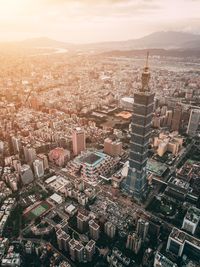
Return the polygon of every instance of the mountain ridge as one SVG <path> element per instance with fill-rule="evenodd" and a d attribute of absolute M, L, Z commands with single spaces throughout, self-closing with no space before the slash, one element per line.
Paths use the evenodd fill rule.
<path fill-rule="evenodd" d="M 91 50 L 101 51 L 120 50 L 146 49 L 195 49 L 200 50 L 200 35 L 191 33 L 171 31 L 161 31 L 159 32 L 155 32 L 138 39 L 131 39 L 123 41 L 100 42 L 94 43 L 82 44 L 78 44 L 70 43 L 62 41 L 58 41 L 47 37 L 40 37 L 36 38 L 26 39 L 22 41 L 14 42 L 8 42 L 4 43 L 9 45 L 16 44 L 21 46 L 36 47 L 50 47 L 55 48 L 57 47 L 70 49 Z"/>

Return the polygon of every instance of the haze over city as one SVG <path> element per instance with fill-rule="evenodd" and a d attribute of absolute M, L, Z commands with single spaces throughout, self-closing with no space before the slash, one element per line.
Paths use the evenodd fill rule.
<path fill-rule="evenodd" d="M 200 1 L 196 0 L 9 0 L 0 0 L 0 266 L 5 267 L 200 267 L 200 14 Z"/>
<path fill-rule="evenodd" d="M 156 31 L 182 31 L 186 32 L 199 33 L 200 25 L 200 19 L 199 15 L 200 5 L 200 0 L 170 0 L 166 1 L 162 0 L 103 0 L 99 1 L 95 0 L 8 0 L 0 0 L 0 41 L 12 41 L 44 36 L 58 40 L 76 43 L 84 43 L 108 41 L 115 41 L 139 38 Z"/>

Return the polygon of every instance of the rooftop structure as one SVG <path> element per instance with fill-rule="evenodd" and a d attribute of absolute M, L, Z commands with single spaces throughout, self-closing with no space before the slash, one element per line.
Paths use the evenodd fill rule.
<path fill-rule="evenodd" d="M 86 179 L 91 183 L 95 183 L 97 178 L 106 176 L 116 165 L 119 161 L 119 158 L 114 158 L 101 152 L 97 151 L 88 151 L 75 158 L 73 162 L 69 166 L 71 172 L 80 172 L 82 177 Z"/>
<path fill-rule="evenodd" d="M 162 254 L 161 253 L 157 251 L 155 255 L 154 266 L 155 267 L 177 267 L 177 265 L 178 264 L 174 263 Z"/>
<path fill-rule="evenodd" d="M 183 229 L 193 234 L 195 233 L 197 227 L 200 220 L 200 209 L 198 209 L 194 207 L 190 207 L 187 212 L 185 216 L 183 221 L 182 228 Z"/>
<path fill-rule="evenodd" d="M 171 251 L 173 253 L 178 256 L 183 256 L 181 255 L 185 254 L 191 257 L 198 258 L 199 260 L 200 246 L 200 240 L 182 231 L 177 228 L 173 228 L 169 236 L 167 246 L 167 250 Z"/>

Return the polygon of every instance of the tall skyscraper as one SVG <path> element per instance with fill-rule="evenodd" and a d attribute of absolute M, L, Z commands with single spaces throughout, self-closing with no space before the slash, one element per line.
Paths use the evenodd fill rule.
<path fill-rule="evenodd" d="M 196 109 L 192 109 L 190 113 L 189 124 L 188 122 L 187 133 L 188 135 L 193 136 L 195 135 L 199 125 L 200 121 L 200 110 Z"/>
<path fill-rule="evenodd" d="M 174 110 L 172 119 L 171 128 L 172 131 L 179 131 L 180 126 L 181 126 L 182 110 L 181 106 L 179 105 L 178 104 Z"/>
<path fill-rule="evenodd" d="M 130 145 L 129 166 L 128 175 L 126 179 L 124 184 L 124 188 L 128 193 L 132 195 L 137 199 L 141 199 L 144 194 L 146 190 L 147 180 L 146 166 L 148 157 L 147 155 L 148 151 L 149 140 L 151 133 L 151 125 L 154 106 L 154 93 L 150 91 L 149 84 L 150 77 L 150 73 L 148 65 L 148 54 L 147 56 L 147 62 L 142 74 L 142 85 L 140 89 L 134 93 L 134 103 L 132 120 L 131 125 L 131 138 Z"/>
<path fill-rule="evenodd" d="M 85 150 L 86 146 L 85 139 L 85 134 L 84 130 L 83 130 L 79 127 L 77 128 L 73 131 L 72 137 L 73 149 L 74 156 L 75 155 L 81 154 L 80 153 L 80 152 Z"/>

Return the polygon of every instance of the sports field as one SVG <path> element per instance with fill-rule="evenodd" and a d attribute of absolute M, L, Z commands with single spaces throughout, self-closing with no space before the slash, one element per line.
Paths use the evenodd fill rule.
<path fill-rule="evenodd" d="M 39 217 L 51 208 L 51 205 L 45 201 L 42 202 L 31 210 L 26 214 L 26 218 L 29 220 L 33 220 L 37 218 L 38 217 Z"/>

